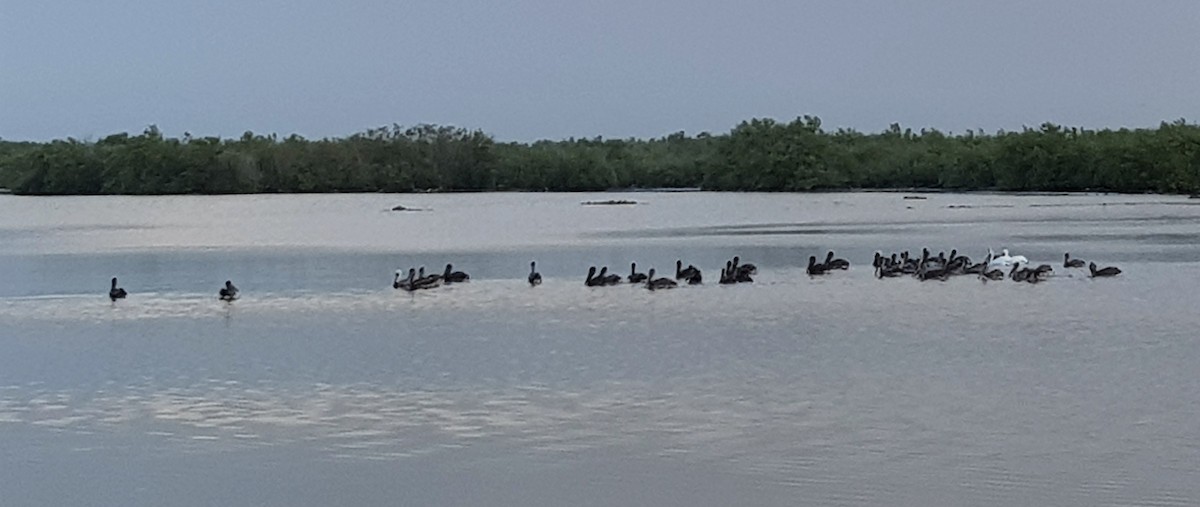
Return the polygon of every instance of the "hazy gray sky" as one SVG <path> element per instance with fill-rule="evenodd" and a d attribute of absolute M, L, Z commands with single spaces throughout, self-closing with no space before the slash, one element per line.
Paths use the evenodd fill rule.
<path fill-rule="evenodd" d="M 1154 126 L 1163 120 L 1200 120 L 1200 0 L 794 1 L 618 0 L 579 2 L 548 0 L 328 1 L 0 0 L 0 136 L 6 139 L 93 138 L 156 124 L 167 134 L 238 136 L 245 131 L 338 137 L 377 126 L 426 122 L 479 128 L 504 140 L 558 139 L 571 136 L 654 137 L 681 130 L 723 132 L 751 116 L 787 120 L 803 114 L 819 115 L 827 127 L 851 127 L 874 133 L 893 123 L 961 132 L 967 128 L 1012 129 L 1047 121 L 1091 127 Z"/>

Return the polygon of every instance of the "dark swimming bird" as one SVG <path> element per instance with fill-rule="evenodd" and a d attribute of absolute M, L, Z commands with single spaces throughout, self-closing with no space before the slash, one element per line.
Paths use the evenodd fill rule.
<path fill-rule="evenodd" d="M 415 269 L 409 268 L 407 279 L 401 279 L 402 271 L 398 269 L 395 273 L 393 284 L 393 289 L 404 289 L 409 291 L 413 290 L 413 281 L 416 273 Z"/>
<path fill-rule="evenodd" d="M 1010 270 L 1009 277 L 1014 281 L 1021 282 L 1025 282 L 1029 281 L 1029 278 L 1037 278 L 1037 272 L 1027 268 L 1022 268 L 1020 263 L 1014 263 L 1012 269 Z"/>
<path fill-rule="evenodd" d="M 1046 279 L 1052 271 L 1052 267 L 1048 264 L 1044 264 L 1031 269 L 1032 268 L 1024 268 L 1018 275 L 1019 281 L 1024 281 L 1031 284 L 1040 282 Z"/>
<path fill-rule="evenodd" d="M 1110 277 L 1118 275 L 1122 272 L 1118 267 L 1106 267 L 1098 270 L 1096 264 L 1093 262 L 1089 264 L 1089 269 L 1092 277 Z"/>
<path fill-rule="evenodd" d="M 719 284 L 733 284 L 737 283 L 734 277 L 729 275 L 727 268 L 722 268 L 721 273 L 719 280 Z"/>
<path fill-rule="evenodd" d="M 542 284 L 542 276 L 536 270 L 536 261 L 531 261 L 531 271 L 528 277 L 528 281 L 531 286 L 536 286 Z"/>
<path fill-rule="evenodd" d="M 467 281 L 470 277 L 467 273 L 460 271 L 452 272 L 452 264 L 447 264 L 444 272 L 442 278 L 447 284 Z"/>
<path fill-rule="evenodd" d="M 949 278 L 949 271 L 944 267 L 930 268 L 928 264 L 923 263 L 915 275 L 919 280 L 926 281 L 930 280 L 945 281 Z"/>
<path fill-rule="evenodd" d="M 840 258 L 834 259 L 834 251 L 828 251 L 824 265 L 827 270 L 838 269 L 844 270 L 848 269 L 850 265 L 849 261 Z"/>
<path fill-rule="evenodd" d="M 418 278 L 418 271 L 410 267 L 408 278 L 404 281 L 401 282 L 400 288 L 407 291 L 411 292 L 422 289 L 431 288 L 427 281 L 423 283 L 422 278 Z"/>
<path fill-rule="evenodd" d="M 1063 266 L 1066 268 L 1081 268 L 1085 267 L 1085 262 L 1080 259 L 1071 259 L 1069 252 L 1064 254 L 1064 261 Z"/>
<path fill-rule="evenodd" d="M 690 264 L 686 269 L 682 268 L 682 261 L 677 259 L 676 264 L 676 270 L 675 279 L 677 280 L 690 278 L 699 272 L 698 268 Z"/>
<path fill-rule="evenodd" d="M 939 271 L 945 268 L 947 263 L 945 262 L 944 253 L 939 253 L 939 257 L 931 257 L 930 252 L 927 248 L 923 248 L 921 258 L 917 266 L 918 270 L 922 265 L 933 269 L 934 272 Z"/>
<path fill-rule="evenodd" d="M 430 289 L 438 287 L 442 284 L 440 277 L 427 276 L 427 277 L 413 281 L 413 289 Z"/>
<path fill-rule="evenodd" d="M 598 277 L 596 277 L 596 267 L 594 266 L 589 267 L 587 276 L 585 280 L 585 285 L 589 287 L 593 287 L 598 286 L 602 284 L 602 280 Z"/>
<path fill-rule="evenodd" d="M 956 251 L 955 249 L 947 260 L 946 269 L 949 274 L 954 275 L 968 274 L 967 270 L 972 267 L 969 263 L 969 259 L 965 256 L 956 256 Z"/>
<path fill-rule="evenodd" d="M 423 265 L 418 271 L 417 276 L 413 283 L 416 288 L 425 289 L 437 287 L 441 285 L 441 275 L 437 274 L 425 275 Z"/>
<path fill-rule="evenodd" d="M 239 291 L 229 280 L 227 280 L 224 287 L 219 290 L 219 299 L 225 301 L 232 301 L 237 299 Z"/>
<path fill-rule="evenodd" d="M 636 263 L 631 263 L 631 272 L 628 278 L 629 283 L 641 283 L 646 281 L 648 277 L 645 273 L 638 273 L 636 270 Z"/>
<path fill-rule="evenodd" d="M 982 278 L 990 280 L 1004 280 L 1004 274 L 1003 269 L 997 268 L 991 270 L 988 272 L 984 272 L 979 274 Z"/>
<path fill-rule="evenodd" d="M 620 283 L 621 279 L 620 275 L 612 274 L 607 274 L 607 268 L 605 265 L 601 270 L 597 277 L 600 281 L 600 285 L 615 285 Z"/>
<path fill-rule="evenodd" d="M 733 259 L 733 266 L 735 270 L 735 275 L 739 274 L 744 273 L 748 275 L 752 275 L 757 273 L 757 268 L 754 264 L 750 263 L 743 264 L 739 265 L 740 258 L 736 255 Z"/>
<path fill-rule="evenodd" d="M 417 270 L 410 268 L 407 279 L 403 280 L 398 280 L 399 270 L 397 273 L 397 279 L 393 282 L 393 287 L 411 292 L 418 290 L 434 288 L 440 285 L 440 275 L 421 276 Z"/>
<path fill-rule="evenodd" d="M 114 301 L 118 299 L 123 299 L 127 297 L 127 292 L 122 288 L 117 287 L 117 278 L 113 277 L 111 281 L 111 285 L 109 293 L 110 300 Z"/>
<path fill-rule="evenodd" d="M 754 282 L 750 276 L 750 270 L 748 270 L 737 267 L 734 261 L 727 261 L 722 273 L 719 283 L 725 284 L 742 283 L 747 283 Z"/>
<path fill-rule="evenodd" d="M 1014 281 L 1024 281 L 1024 271 L 1020 269 L 1020 263 L 1014 263 L 1008 275 L 1009 278 Z"/>
<path fill-rule="evenodd" d="M 905 274 L 901 269 L 893 266 L 885 267 L 881 265 L 880 267 L 876 268 L 876 274 L 877 278 L 886 278 L 897 277 L 901 276 Z"/>
<path fill-rule="evenodd" d="M 646 287 L 651 290 L 676 288 L 677 284 L 675 281 L 664 277 L 665 278 L 654 279 L 655 269 L 650 269 L 648 273 L 648 278 L 646 283 Z"/>
<path fill-rule="evenodd" d="M 702 275 L 699 269 L 694 269 L 685 280 L 690 285 L 695 285 L 702 284 Z M 691 268 L 691 266 L 688 267 Z"/>
<path fill-rule="evenodd" d="M 876 278 L 897 277 L 903 274 L 903 267 L 895 262 L 895 254 L 892 255 L 892 258 L 884 257 L 880 252 L 876 252 L 875 257 L 872 264 L 875 269 Z"/>
<path fill-rule="evenodd" d="M 827 268 L 823 265 L 817 264 L 815 256 L 810 256 L 809 262 L 806 271 L 810 276 L 817 275 L 823 275 L 827 273 Z"/>

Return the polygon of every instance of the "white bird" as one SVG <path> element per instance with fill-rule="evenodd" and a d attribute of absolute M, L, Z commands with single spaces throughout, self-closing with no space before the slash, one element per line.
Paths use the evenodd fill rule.
<path fill-rule="evenodd" d="M 1008 249 L 1002 249 L 1002 256 L 995 256 L 993 251 L 989 248 L 989 257 L 993 258 L 988 264 L 988 268 L 1006 267 L 1010 267 L 1015 264 L 1028 264 L 1028 261 L 1026 257 L 1021 255 L 1015 256 L 1010 256 Z"/>

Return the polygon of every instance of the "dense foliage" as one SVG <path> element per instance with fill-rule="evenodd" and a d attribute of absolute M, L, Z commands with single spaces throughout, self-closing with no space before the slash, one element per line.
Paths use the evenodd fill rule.
<path fill-rule="evenodd" d="M 1052 191 L 1098 190 L 1128 192 L 1197 193 L 1200 189 L 1200 127 L 1181 120 L 1152 129 L 1086 130 L 1048 124 L 1016 132 L 945 134 L 935 130 L 914 131 L 895 125 L 880 133 L 868 134 L 842 129 L 827 133 L 817 118 L 805 116 L 787 124 L 761 118 L 743 122 L 727 134 L 687 136 L 683 132 L 651 140 L 574 139 L 531 143 L 498 143 L 480 131 L 429 125 L 373 129 L 346 138 L 309 140 L 294 135 L 283 139 L 246 132 L 240 139 L 164 138 L 155 126 L 136 136 L 119 133 L 91 143 L 72 139 L 41 143 L 0 143 L 0 185 L 21 194 L 153 194 L 202 193 L 535 190 L 586 190 L 695 187 L 716 190 L 797 191 L 865 188 L 921 188 L 961 190 Z"/>

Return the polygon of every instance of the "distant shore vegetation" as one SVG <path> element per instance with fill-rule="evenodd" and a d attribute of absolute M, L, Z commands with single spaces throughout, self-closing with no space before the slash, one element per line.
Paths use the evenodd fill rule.
<path fill-rule="evenodd" d="M 1012 132 L 946 134 L 929 128 L 915 131 L 894 124 L 878 134 L 845 129 L 826 131 L 817 117 L 804 116 L 787 123 L 764 118 L 744 121 L 727 133 L 688 135 L 681 132 L 654 139 L 572 139 L 527 143 L 497 142 L 483 131 L 436 125 L 398 126 L 372 129 L 342 138 L 310 139 L 246 133 L 239 138 L 192 137 L 168 138 L 152 125 L 139 135 L 115 134 L 93 142 L 70 139 L 36 143 L 0 141 L 0 187 L 25 195 L 488 191 L 589 191 L 648 188 L 692 188 L 729 191 L 806 191 L 919 188 L 958 191 L 1101 191 L 1141 193 L 1197 194 L 1200 190 L 1200 126 L 1180 120 L 1149 129 L 1091 130 L 1048 124 Z"/>

